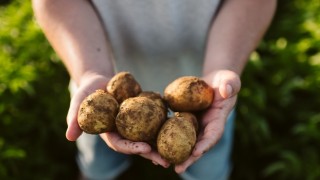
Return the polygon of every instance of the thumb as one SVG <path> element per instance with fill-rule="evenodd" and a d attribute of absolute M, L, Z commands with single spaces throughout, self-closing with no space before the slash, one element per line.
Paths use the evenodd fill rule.
<path fill-rule="evenodd" d="M 77 119 L 77 115 L 78 113 L 79 107 L 82 101 L 87 95 L 88 94 L 83 92 L 83 91 L 79 91 L 75 93 L 71 100 L 69 110 L 67 116 L 67 125 L 68 125 L 66 133 L 66 138 L 70 141 L 74 141 L 81 135 L 82 131 L 79 126 Z"/>
<path fill-rule="evenodd" d="M 105 87 L 106 82 L 109 80 L 105 77 L 99 76 L 94 76 L 83 80 L 82 82 L 82 86 L 77 88 L 75 84 L 71 84 L 70 88 L 74 88 L 70 90 L 76 92 L 73 94 L 72 92 L 72 95 L 68 113 L 67 116 L 67 121 L 68 127 L 66 133 L 66 138 L 70 141 L 75 141 L 82 133 L 82 131 L 79 126 L 77 118 L 80 105 L 85 98 L 93 92 L 98 89 L 104 89 Z"/>
<path fill-rule="evenodd" d="M 218 78 L 214 80 L 214 86 L 216 86 L 219 91 L 221 97 L 225 99 L 228 98 L 232 97 L 236 95 L 237 95 L 240 90 L 241 86 L 241 81 L 239 75 L 232 71 L 228 70 L 220 70 L 222 71 L 218 71 L 215 77 Z"/>

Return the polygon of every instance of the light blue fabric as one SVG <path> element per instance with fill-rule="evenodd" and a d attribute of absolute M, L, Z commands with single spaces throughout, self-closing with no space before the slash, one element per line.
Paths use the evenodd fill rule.
<path fill-rule="evenodd" d="M 85 176 L 91 180 L 99 180 L 114 179 L 128 168 L 131 163 L 130 156 L 118 153 L 110 149 L 99 136 L 95 135 L 82 134 L 80 138 L 77 141 L 79 152 L 77 160 L 80 169 Z M 224 133 L 218 144 L 208 152 L 194 164 L 188 168 L 186 172 L 180 175 L 182 179 L 191 180 L 227 180 L 231 171 L 231 158 L 230 160 L 233 138 L 233 130 L 235 115 L 234 110 L 229 116 L 226 124 Z"/>
<path fill-rule="evenodd" d="M 97 135 L 92 135 L 83 133 L 77 141 L 78 152 L 77 159 L 77 163 L 82 175 L 91 180 L 112 180 L 129 167 L 131 163 L 131 159 L 127 155 L 118 153 L 108 147 L 104 141 Z"/>

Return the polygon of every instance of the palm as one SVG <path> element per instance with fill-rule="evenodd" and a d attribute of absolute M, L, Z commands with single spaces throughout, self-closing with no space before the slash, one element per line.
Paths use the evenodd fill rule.
<path fill-rule="evenodd" d="M 191 165 L 200 158 L 206 152 L 216 144 L 222 136 L 227 117 L 234 107 L 237 99 L 237 94 L 240 89 L 240 80 L 238 75 L 230 71 L 219 71 L 203 78 L 214 88 L 214 99 L 210 108 L 203 114 L 199 120 L 200 124 L 200 132 L 198 136 L 197 141 L 191 156 L 183 164 L 177 165 L 175 169 L 177 173 L 183 172 Z"/>
<path fill-rule="evenodd" d="M 79 126 L 77 120 L 77 114 L 80 104 L 84 99 L 86 97 L 93 92 L 98 89 L 104 89 L 109 79 L 102 77 L 91 77 L 80 86 L 75 93 L 72 98 L 67 118 L 68 123 L 68 127 L 66 135 L 67 139 L 71 141 L 74 141 L 81 135 L 82 131 Z M 118 152 L 126 154 L 138 154 L 145 158 L 149 159 L 156 164 L 160 164 L 164 167 L 168 167 L 168 163 L 161 158 L 159 154 L 155 151 L 151 149 L 150 145 L 144 142 L 133 142 L 125 139 L 121 137 L 118 133 L 114 132 L 107 132 L 99 135 L 106 143 L 109 147 Z"/>

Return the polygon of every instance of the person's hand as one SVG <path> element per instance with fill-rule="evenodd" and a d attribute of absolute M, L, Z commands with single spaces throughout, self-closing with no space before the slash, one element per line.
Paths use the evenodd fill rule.
<path fill-rule="evenodd" d="M 235 73 L 231 71 L 227 70 L 223 70 L 214 72 L 203 78 L 207 83 L 213 87 L 214 91 L 214 100 L 210 108 L 204 113 L 202 117 L 199 121 L 200 132 L 197 139 L 197 142 L 191 155 L 186 161 L 181 164 L 175 166 L 175 171 L 178 173 L 182 173 L 190 166 L 200 158 L 201 158 L 203 154 L 210 150 L 219 140 L 224 132 L 224 128 L 227 118 L 229 114 L 232 110 L 236 102 L 238 92 L 240 91 L 241 83 L 239 76 Z"/>
<path fill-rule="evenodd" d="M 89 75 L 86 77 L 82 78 L 81 84 L 77 87 L 75 93 L 74 91 L 72 95 L 68 113 L 67 116 L 67 125 L 68 125 L 66 133 L 66 138 L 70 141 L 75 141 L 82 134 L 82 130 L 80 128 L 78 124 L 77 117 L 78 112 L 81 102 L 89 95 L 94 92 L 98 89 L 105 89 L 105 86 L 109 79 L 103 76 L 93 75 Z"/>
<path fill-rule="evenodd" d="M 165 168 L 168 168 L 170 165 L 170 163 L 163 159 L 156 150 L 151 148 L 151 147 L 148 143 L 144 142 L 135 142 L 122 138 L 118 133 L 114 132 L 108 132 L 100 134 L 101 138 L 107 143 L 109 147 L 118 152 L 126 154 L 136 154 L 141 156 L 152 161 L 152 163 L 156 165 L 160 165 Z"/>
<path fill-rule="evenodd" d="M 80 128 L 78 124 L 77 118 L 78 110 L 82 101 L 89 95 L 98 89 L 105 89 L 105 87 L 110 78 L 102 76 L 92 75 L 87 76 L 89 77 L 84 77 L 79 87 L 75 93 L 72 97 L 67 117 L 67 121 L 68 127 L 66 133 L 66 138 L 70 141 L 74 141 L 82 134 L 82 130 Z M 151 147 L 148 143 L 142 142 L 133 142 L 125 139 L 121 137 L 118 133 L 114 132 L 107 132 L 99 135 L 106 143 L 109 147 L 116 151 L 120 153 L 129 154 L 138 154 L 143 157 L 150 160 L 155 164 L 158 165 L 158 164 L 164 167 L 168 167 L 169 163 L 161 158 L 159 154 L 154 150 Z"/>

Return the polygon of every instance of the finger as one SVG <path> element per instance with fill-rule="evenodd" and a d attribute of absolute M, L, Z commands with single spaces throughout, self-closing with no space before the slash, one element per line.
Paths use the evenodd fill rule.
<path fill-rule="evenodd" d="M 80 105 L 83 100 L 83 99 L 89 94 L 82 91 L 80 91 L 76 94 L 75 94 L 71 100 L 70 106 L 69 109 L 67 116 L 67 123 L 68 125 L 66 133 L 66 138 L 70 141 L 74 141 L 81 135 L 82 131 L 78 125 L 77 116 L 79 108 Z"/>
<path fill-rule="evenodd" d="M 186 171 L 186 169 L 190 166 L 202 156 L 193 156 L 193 155 L 189 157 L 186 161 L 181 164 L 175 165 L 175 172 L 179 174 L 180 174 Z"/>
<path fill-rule="evenodd" d="M 209 123 L 201 134 L 198 135 L 199 139 L 195 146 L 191 156 L 184 162 L 181 164 L 175 166 L 175 171 L 178 173 L 183 173 L 186 169 L 200 158 L 208 151 L 218 142 L 221 137 L 224 130 L 224 124 L 219 122 L 222 122 L 220 121 L 211 121 L 211 123 Z"/>
<path fill-rule="evenodd" d="M 237 95 L 240 90 L 241 86 L 241 82 L 238 74 L 235 73 L 231 71 L 226 70 L 220 71 L 219 71 L 216 77 L 219 79 L 214 81 L 217 82 L 218 82 L 217 88 L 218 87 L 221 97 L 225 98 L 229 98 L 233 96 Z"/>
<path fill-rule="evenodd" d="M 216 144 L 217 144 L 220 139 L 222 136 L 224 130 L 224 126 L 216 127 L 213 126 L 215 125 L 209 124 L 208 127 L 206 127 L 204 134 L 200 137 L 194 148 L 192 155 L 195 156 L 200 156 L 204 154 L 208 151 Z"/>
<path fill-rule="evenodd" d="M 160 156 L 157 152 L 153 151 L 151 151 L 151 152 L 143 154 L 140 154 L 140 156 L 141 156 L 152 161 L 152 163 L 156 165 L 160 165 L 165 168 L 168 168 L 170 165 L 170 163 L 168 162 Z"/>
<path fill-rule="evenodd" d="M 76 141 L 78 137 L 82 134 L 82 131 L 79 126 L 77 120 L 74 120 L 70 122 L 67 129 L 66 134 L 66 138 L 70 141 Z"/>
<path fill-rule="evenodd" d="M 204 127 L 204 128 L 198 136 L 198 140 L 194 148 L 193 153 L 194 156 L 199 156 L 205 153 L 206 152 L 218 142 L 222 135 L 224 131 L 225 122 L 229 113 L 231 111 L 231 107 L 229 111 L 225 106 L 221 108 L 212 109 L 208 111 L 205 113 L 201 122 L 202 127 Z"/>
<path fill-rule="evenodd" d="M 82 86 L 78 89 L 75 84 L 72 84 L 71 87 L 72 89 L 76 90 L 76 92 L 72 97 L 69 108 L 67 116 L 67 123 L 68 127 L 66 133 L 66 138 L 70 141 L 74 141 L 81 135 L 82 131 L 78 125 L 77 116 L 80 105 L 82 102 L 86 97 L 97 89 L 104 89 L 105 83 L 106 85 L 107 79 L 104 77 L 97 76 L 99 77 L 94 77 L 89 80 L 91 81 L 84 82 Z"/>
<path fill-rule="evenodd" d="M 227 98 L 232 96 L 233 90 L 232 86 L 229 84 L 223 84 L 219 86 L 219 91 L 220 93 L 223 98 Z"/>
<path fill-rule="evenodd" d="M 124 139 L 116 133 L 112 132 L 108 132 L 100 134 L 101 138 L 106 142 L 109 147 L 118 152 L 126 154 L 144 154 L 149 153 L 151 152 L 151 148 L 150 145 L 144 142 L 133 142 L 129 140 L 125 139 Z"/>
<path fill-rule="evenodd" d="M 100 135 L 106 142 L 110 148 L 114 149 L 115 151 L 120 152 L 126 154 L 138 154 L 143 157 L 152 161 L 155 165 L 160 165 L 166 168 L 169 167 L 170 164 L 165 160 L 156 152 L 151 150 L 151 146 L 148 144 L 144 142 L 133 142 L 129 140 L 124 139 L 117 134 L 118 133 L 109 132 Z"/>

